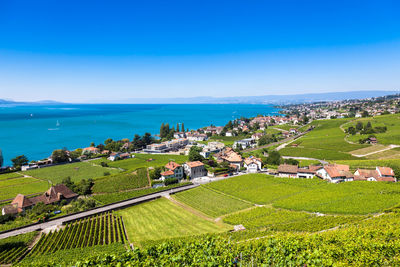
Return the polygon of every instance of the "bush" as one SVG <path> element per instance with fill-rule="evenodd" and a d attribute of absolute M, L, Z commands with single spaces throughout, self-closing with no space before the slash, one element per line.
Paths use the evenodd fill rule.
<path fill-rule="evenodd" d="M 171 184 L 175 184 L 179 182 L 180 181 L 176 178 L 168 178 L 164 180 L 164 183 L 166 186 Z"/>
<path fill-rule="evenodd" d="M 110 174 L 111 173 L 107 171 L 102 174 L 105 176 L 109 176 Z"/>

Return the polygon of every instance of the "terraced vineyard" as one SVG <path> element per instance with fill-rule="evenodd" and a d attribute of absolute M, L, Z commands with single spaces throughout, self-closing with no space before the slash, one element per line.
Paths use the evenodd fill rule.
<path fill-rule="evenodd" d="M 31 233 L 25 234 L 17 236 L 15 236 L 0 240 L 0 265 L 6 264 L 10 264 L 14 263 L 19 260 L 24 253 L 28 250 L 28 245 L 37 234 L 37 233 L 33 232 Z"/>
<path fill-rule="evenodd" d="M 28 256 L 31 257 L 55 252 L 68 249 L 89 247 L 99 245 L 106 245 L 114 243 L 126 243 L 126 238 L 122 218 L 111 213 L 106 213 L 86 218 L 67 224 L 65 228 L 61 230 L 42 235 L 40 239 Z"/>

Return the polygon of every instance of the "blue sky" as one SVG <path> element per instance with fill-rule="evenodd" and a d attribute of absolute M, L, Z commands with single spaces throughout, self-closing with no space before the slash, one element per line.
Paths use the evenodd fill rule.
<path fill-rule="evenodd" d="M 115 102 L 144 97 L 234 96 L 365 90 L 396 90 L 400 88 L 400 1 L 190 1 L 53 1 L 11 1 L 0 0 L 0 98 L 20 100 L 36 100 L 47 99 L 71 102 Z"/>

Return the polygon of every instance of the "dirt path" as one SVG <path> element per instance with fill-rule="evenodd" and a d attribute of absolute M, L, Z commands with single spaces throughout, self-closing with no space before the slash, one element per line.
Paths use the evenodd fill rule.
<path fill-rule="evenodd" d="M 387 147 L 381 150 L 375 151 L 368 153 L 360 155 L 358 154 L 352 154 L 353 156 L 358 157 L 364 157 L 378 153 L 393 149 L 394 148 L 400 147 L 399 145 L 394 145 L 392 144 Z"/>

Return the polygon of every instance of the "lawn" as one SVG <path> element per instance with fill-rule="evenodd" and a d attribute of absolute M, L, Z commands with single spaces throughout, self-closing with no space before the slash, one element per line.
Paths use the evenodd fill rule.
<path fill-rule="evenodd" d="M 314 188 L 320 187 L 326 184 L 326 182 L 316 179 L 299 179 L 277 178 L 263 174 L 248 174 L 207 184 L 205 186 L 254 203 L 261 204 L 268 204 L 283 198 L 286 198 L 304 191 L 308 191 Z"/>
<path fill-rule="evenodd" d="M 144 168 L 162 166 L 166 164 L 170 161 L 174 161 L 178 163 L 183 163 L 188 160 L 188 156 L 183 155 L 163 154 L 135 154 L 135 158 L 126 159 L 112 162 L 106 159 L 99 159 L 92 162 L 100 165 L 100 162 L 106 162 L 110 167 L 119 168 L 127 170 L 134 170 L 140 168 Z M 150 161 L 149 159 L 154 159 Z"/>
<path fill-rule="evenodd" d="M 332 120 L 321 120 L 313 121 L 312 123 L 316 128 L 294 142 L 292 143 L 300 145 L 297 147 L 287 147 L 279 151 L 281 154 L 287 156 L 296 156 L 311 157 L 321 159 L 333 160 L 344 159 L 357 159 L 354 157 L 347 153 L 356 150 L 367 146 L 368 145 L 350 144 L 344 140 L 345 134 L 340 128 L 341 125 L 349 121 L 349 119 L 334 119 Z"/>
<path fill-rule="evenodd" d="M 252 204 L 231 197 L 217 192 L 203 186 L 193 189 L 189 190 L 173 195 L 175 199 L 188 205 L 214 218 L 240 210 L 248 208 L 252 206 Z"/>
<path fill-rule="evenodd" d="M 61 183 L 63 179 L 69 176 L 73 182 L 77 182 L 84 179 L 103 177 L 105 172 L 114 173 L 118 173 L 120 170 L 109 168 L 105 168 L 94 164 L 90 162 L 79 162 L 77 163 L 67 164 L 49 167 L 31 170 L 24 172 L 24 174 L 32 176 L 38 178 L 46 180 L 50 180 L 54 184 Z"/>
<path fill-rule="evenodd" d="M 137 244 L 150 240 L 158 240 L 162 239 L 196 235 L 208 233 L 215 233 L 227 231 L 232 228 L 226 225 L 219 224 L 206 220 L 195 215 L 166 199 L 160 199 L 148 202 L 125 209 L 117 212 L 124 217 L 123 218 L 125 226 L 130 242 Z"/>
<path fill-rule="evenodd" d="M 131 171 L 123 173 L 119 173 L 114 175 L 104 177 L 96 180 L 92 189 L 93 193 L 109 193 L 123 191 L 132 189 L 141 188 L 149 186 L 149 182 L 147 176 L 147 169 L 142 168 L 133 172 Z"/>

